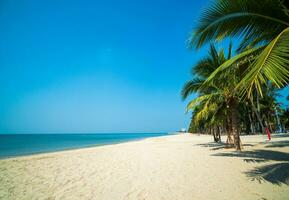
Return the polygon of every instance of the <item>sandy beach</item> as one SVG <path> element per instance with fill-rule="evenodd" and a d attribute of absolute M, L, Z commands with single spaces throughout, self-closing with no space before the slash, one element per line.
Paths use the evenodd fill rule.
<path fill-rule="evenodd" d="M 274 136 L 271 142 L 266 142 L 266 136 L 242 136 L 244 148 L 242 153 L 238 153 L 231 149 L 226 149 L 220 144 L 212 143 L 212 136 L 203 136 L 183 134 L 146 139 L 139 141 L 90 148 L 43 154 L 0 160 L 0 199 L 70 199 L 95 199 L 99 200 L 138 199 L 156 200 L 161 199 L 170 200 L 209 199 L 288 199 L 289 193 L 289 136 Z"/>

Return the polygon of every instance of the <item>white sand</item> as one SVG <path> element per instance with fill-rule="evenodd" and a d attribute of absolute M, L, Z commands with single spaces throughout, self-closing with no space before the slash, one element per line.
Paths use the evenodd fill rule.
<path fill-rule="evenodd" d="M 134 142 L 90 148 L 37 155 L 4 160 L 0 160 L 0 199 L 25 199 L 29 200 L 36 199 L 88 199 L 117 200 L 121 199 L 180 200 L 195 199 L 199 200 L 222 199 L 289 199 L 289 183 L 286 184 L 286 171 L 289 160 L 289 146 L 265 147 L 271 144 L 287 144 L 289 137 L 275 138 L 268 144 L 259 144 L 265 141 L 265 136 L 250 136 L 242 137 L 243 144 L 250 144 L 255 146 L 245 146 L 243 151 L 258 152 L 252 156 L 247 157 L 217 156 L 215 154 L 235 152 L 231 149 L 221 149 L 213 150 L 212 136 L 201 136 L 185 134 L 147 139 Z M 273 173 L 260 182 L 245 173 L 255 168 L 274 164 L 278 164 L 273 171 L 266 173 Z M 285 165 L 285 172 L 278 177 L 280 166 Z M 264 161 L 264 157 L 266 162 L 255 162 L 260 159 Z M 245 162 L 244 159 L 251 159 L 250 162 Z M 277 151 L 276 155 L 269 152 Z M 260 157 L 256 160 L 251 158 Z"/>

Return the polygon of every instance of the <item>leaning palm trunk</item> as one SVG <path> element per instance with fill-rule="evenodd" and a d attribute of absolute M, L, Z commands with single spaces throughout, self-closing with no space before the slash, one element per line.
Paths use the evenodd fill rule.
<path fill-rule="evenodd" d="M 213 135 L 215 143 L 216 142 L 220 142 L 221 140 L 220 131 L 220 127 L 219 126 L 215 126 L 213 130 Z"/>
<path fill-rule="evenodd" d="M 252 112 L 248 112 L 248 117 L 250 125 L 250 129 L 251 133 L 255 133 L 255 129 L 252 118 L 251 113 Z"/>
<path fill-rule="evenodd" d="M 233 146 L 234 142 L 232 138 L 232 133 L 231 135 L 232 131 L 232 126 L 231 121 L 228 115 L 226 122 L 226 126 L 227 138 L 226 144 L 231 146 L 232 144 Z"/>
<path fill-rule="evenodd" d="M 220 128 L 221 127 L 217 126 L 217 134 L 218 142 L 221 142 L 221 133 Z"/>
<path fill-rule="evenodd" d="M 234 98 L 231 102 L 231 113 L 232 127 L 232 131 L 234 139 L 234 143 L 236 150 L 240 151 L 241 149 L 240 133 L 240 129 L 239 126 L 240 122 L 238 110 L 238 101 L 235 99 Z"/>
<path fill-rule="evenodd" d="M 213 136 L 214 140 L 214 142 L 218 142 L 217 139 L 216 132 L 216 128 L 213 126 L 211 130 L 213 132 L 211 132 Z"/>
<path fill-rule="evenodd" d="M 261 116 L 260 116 L 258 111 L 254 104 L 253 99 L 252 101 L 252 97 L 251 100 L 252 108 L 255 113 L 260 126 L 261 126 L 261 129 L 262 133 L 265 133 L 265 128 L 262 121 Z"/>

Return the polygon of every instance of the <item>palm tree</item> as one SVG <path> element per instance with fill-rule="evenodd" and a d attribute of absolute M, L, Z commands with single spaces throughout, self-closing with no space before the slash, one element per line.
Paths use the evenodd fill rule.
<path fill-rule="evenodd" d="M 227 60 L 230 59 L 232 47 L 230 43 L 229 51 L 229 55 L 226 57 L 223 50 L 217 51 L 215 47 L 211 45 L 209 56 L 201 60 L 192 70 L 195 75 L 198 75 L 192 80 L 187 82 L 183 87 L 182 94 L 183 99 L 185 99 L 192 93 L 198 92 L 199 96 L 190 102 L 187 107 L 188 110 L 193 110 L 193 116 L 192 123 L 196 124 L 206 122 L 205 125 L 209 126 L 210 131 L 212 126 L 217 135 L 213 133 L 215 141 L 219 133 L 220 126 L 225 122 L 230 124 L 231 128 L 227 128 L 228 138 L 227 142 L 231 142 L 230 132 L 231 130 L 234 137 L 234 143 L 237 150 L 241 150 L 240 136 L 239 138 L 240 130 L 239 116 L 238 109 L 239 99 L 237 95 L 232 92 L 238 81 L 236 70 L 232 68 L 229 76 L 221 76 L 216 79 L 210 84 L 205 84 L 207 79 L 211 74 L 215 70 Z"/>
<path fill-rule="evenodd" d="M 276 110 L 280 107 L 279 103 L 276 102 L 276 97 L 281 95 L 277 94 L 278 90 L 272 84 L 268 84 L 267 87 L 263 87 L 263 94 L 264 94 L 262 99 L 260 99 L 260 111 L 262 118 L 271 131 L 273 131 L 273 125 L 275 130 L 279 125 L 276 119 L 279 116 L 276 116 Z"/>
<path fill-rule="evenodd" d="M 183 88 L 181 92 L 182 99 L 184 100 L 190 95 L 193 93 L 207 93 L 213 88 L 209 86 L 205 87 L 201 87 L 210 75 L 223 63 L 228 59 L 230 58 L 232 49 L 232 45 L 230 43 L 229 48 L 228 58 L 226 58 L 223 49 L 219 52 L 218 52 L 213 44 L 210 44 L 210 49 L 208 53 L 208 56 L 200 60 L 196 65 L 192 67 L 191 73 L 194 78 L 186 83 Z"/>
<path fill-rule="evenodd" d="M 282 129 L 286 131 L 288 131 L 289 125 L 289 108 L 285 108 L 284 111 L 283 109 L 280 116 L 283 127 Z"/>
<path fill-rule="evenodd" d="M 188 43 L 193 47 L 199 48 L 209 41 L 216 40 L 220 40 L 226 37 L 232 37 L 239 36 L 242 40 L 239 50 L 242 52 L 226 62 L 213 73 L 211 78 L 221 71 L 241 61 L 250 62 L 243 74 L 243 77 L 238 86 L 241 90 L 241 94 L 246 94 L 249 98 L 255 90 L 262 96 L 262 85 L 269 81 L 273 83 L 275 87 L 281 88 L 287 85 L 289 81 L 289 9 L 289 1 L 285 0 L 263 0 L 260 4 L 260 1 L 248 0 L 216 0 L 203 14 Z"/>

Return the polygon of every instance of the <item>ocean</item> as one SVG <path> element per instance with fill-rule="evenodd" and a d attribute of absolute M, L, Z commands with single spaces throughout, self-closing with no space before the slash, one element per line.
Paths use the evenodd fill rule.
<path fill-rule="evenodd" d="M 107 133 L 103 134 L 0 134 L 0 159 L 6 158 L 27 155 L 65 150 L 81 148 L 86 147 L 90 147 L 103 145 L 120 143 L 129 141 L 138 140 L 151 137 L 164 136 L 169 134 L 167 133 L 112 133 Z"/>

